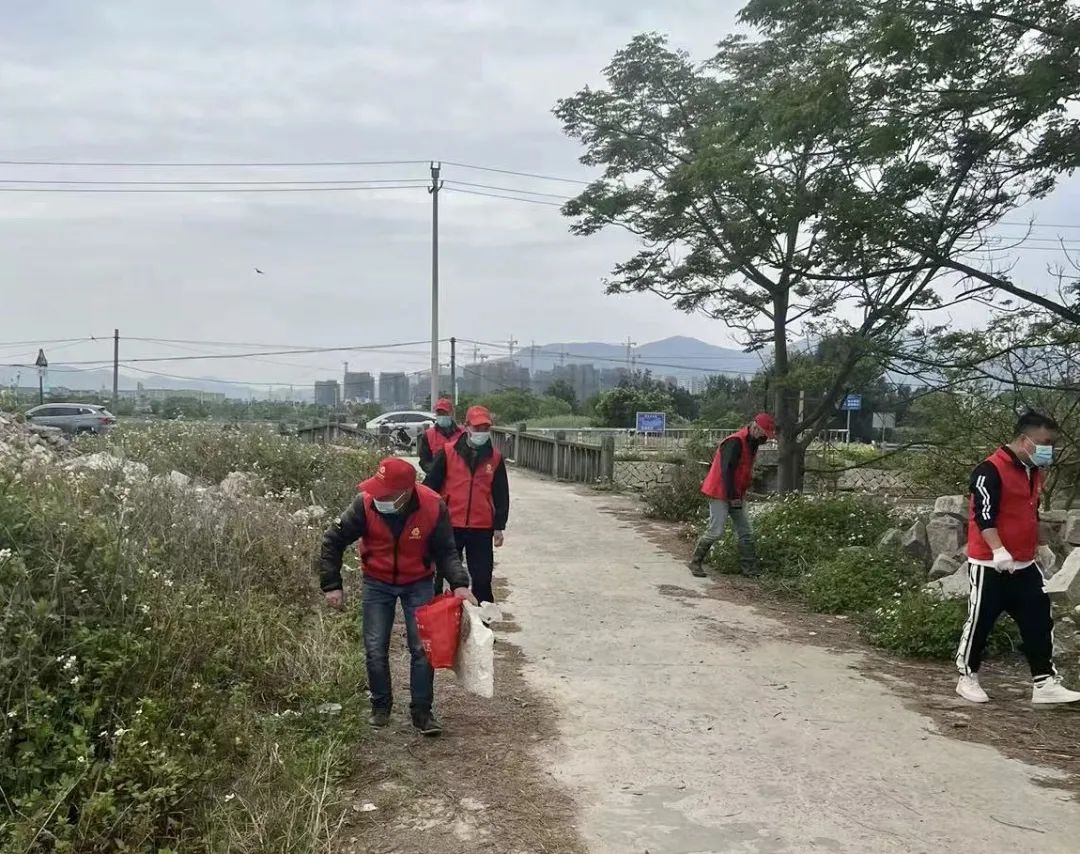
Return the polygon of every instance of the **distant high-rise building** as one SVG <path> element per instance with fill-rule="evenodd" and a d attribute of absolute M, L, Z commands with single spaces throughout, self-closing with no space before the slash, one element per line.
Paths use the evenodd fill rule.
<path fill-rule="evenodd" d="M 326 380 L 322 381 L 316 381 L 314 387 L 314 402 L 316 406 L 337 407 L 340 402 L 340 386 L 337 380 Z"/>
<path fill-rule="evenodd" d="M 606 391 L 617 387 L 622 383 L 629 380 L 631 376 L 629 369 L 620 367 L 621 368 L 605 368 L 600 371 L 600 376 L 599 383 L 601 391 Z"/>
<path fill-rule="evenodd" d="M 379 403 L 385 410 L 407 408 L 410 404 L 410 385 L 408 376 L 402 372 L 383 372 L 379 374 L 378 387 Z"/>
<path fill-rule="evenodd" d="M 343 400 L 348 401 L 371 402 L 375 400 L 375 378 L 370 372 L 345 372 L 344 377 Z"/>

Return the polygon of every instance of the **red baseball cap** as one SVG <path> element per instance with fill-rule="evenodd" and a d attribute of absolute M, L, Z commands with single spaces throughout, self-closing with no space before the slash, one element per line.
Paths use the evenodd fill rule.
<path fill-rule="evenodd" d="M 466 424 L 473 427 L 490 426 L 494 423 L 491 414 L 487 408 L 482 406 L 476 405 L 468 409 L 466 416 Z"/>
<path fill-rule="evenodd" d="M 767 438 L 771 440 L 775 438 L 777 430 L 774 418 L 769 413 L 760 413 L 754 417 L 754 423 L 765 432 Z"/>
<path fill-rule="evenodd" d="M 358 490 L 377 500 L 381 500 L 389 496 L 398 494 L 415 486 L 416 482 L 416 470 L 413 465 L 404 459 L 393 457 L 382 460 L 375 475 L 359 484 Z"/>
<path fill-rule="evenodd" d="M 433 411 L 437 414 L 441 413 L 452 414 L 454 409 L 453 403 L 448 398 L 443 398 L 438 400 Z"/>

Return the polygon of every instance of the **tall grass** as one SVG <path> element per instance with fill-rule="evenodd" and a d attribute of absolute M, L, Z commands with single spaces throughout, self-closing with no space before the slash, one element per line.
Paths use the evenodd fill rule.
<path fill-rule="evenodd" d="M 0 457 L 0 829 L 0 851 L 307 852 L 326 849 L 345 809 L 336 783 L 353 765 L 362 723 L 363 664 L 355 621 L 318 610 L 311 562 L 320 532 L 291 520 L 286 502 L 257 498 L 236 501 L 152 482 L 126 482 L 118 472 L 71 472 L 17 455 Z M 127 452 L 159 471 L 190 467 L 209 479 L 255 459 L 268 483 L 289 483 L 299 470 L 329 503 L 351 494 L 363 468 L 356 458 L 337 468 L 326 449 L 298 450 L 260 441 L 217 448 L 202 433 L 189 433 L 190 444 L 158 432 L 120 439 Z M 341 703 L 341 714 L 320 714 L 326 702 Z M 331 481 L 343 471 L 348 476 L 340 488 Z"/>

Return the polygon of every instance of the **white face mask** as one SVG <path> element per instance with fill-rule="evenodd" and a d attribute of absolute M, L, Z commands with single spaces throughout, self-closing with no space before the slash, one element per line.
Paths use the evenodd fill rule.
<path fill-rule="evenodd" d="M 374 500 L 373 498 L 373 505 L 377 511 L 383 514 L 394 514 L 398 512 L 396 501 Z"/>
<path fill-rule="evenodd" d="M 474 447 L 478 448 L 483 446 L 490 441 L 490 432 L 486 431 L 476 431 L 470 433 L 468 439 L 469 443 Z"/>

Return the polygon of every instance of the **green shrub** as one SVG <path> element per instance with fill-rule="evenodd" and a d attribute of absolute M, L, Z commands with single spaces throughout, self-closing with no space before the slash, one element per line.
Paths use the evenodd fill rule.
<path fill-rule="evenodd" d="M 336 782 L 348 769 L 362 728 L 363 661 L 354 620 L 330 618 L 312 607 L 314 588 L 311 561 L 320 532 L 293 523 L 282 503 L 259 499 L 237 502 L 149 483 L 124 482 L 116 473 L 78 473 L 0 457 L 0 584 L 6 603 L 0 614 L 0 785 L 7 807 L 0 816 L 0 851 L 52 850 L 58 852 L 169 851 L 299 852 L 325 848 L 344 807 Z M 345 708 L 337 717 L 318 714 L 319 703 L 338 702 Z"/>
<path fill-rule="evenodd" d="M 646 490 L 643 496 L 647 515 L 653 518 L 682 522 L 690 522 L 699 521 L 707 517 L 707 500 L 700 490 L 703 474 L 697 465 L 685 464 L 675 466 L 672 470 L 672 477 L 670 483 L 662 484 Z"/>
<path fill-rule="evenodd" d="M 810 568 L 802 581 L 802 593 L 810 607 L 821 613 L 850 614 L 873 608 L 886 601 L 892 601 L 894 594 L 910 586 L 919 579 L 922 570 L 903 553 L 862 546 L 842 549 L 829 559 Z"/>
<path fill-rule="evenodd" d="M 865 630 L 868 640 L 874 645 L 893 652 L 917 658 L 952 659 L 955 655 L 967 616 L 967 600 L 940 600 L 919 587 L 896 595 L 895 600 L 865 614 Z M 1000 620 L 987 643 L 987 655 L 1008 651 L 1017 647 L 1017 635 L 1012 620 Z"/>
<path fill-rule="evenodd" d="M 754 512 L 752 519 L 756 547 L 761 568 L 765 574 L 784 579 L 796 578 L 803 575 L 812 567 L 831 559 L 842 548 L 874 546 L 891 525 L 888 508 L 881 501 L 855 496 L 812 496 L 788 495 L 769 500 Z M 738 572 L 738 558 L 731 530 L 713 552 L 713 562 L 723 572 Z"/>

